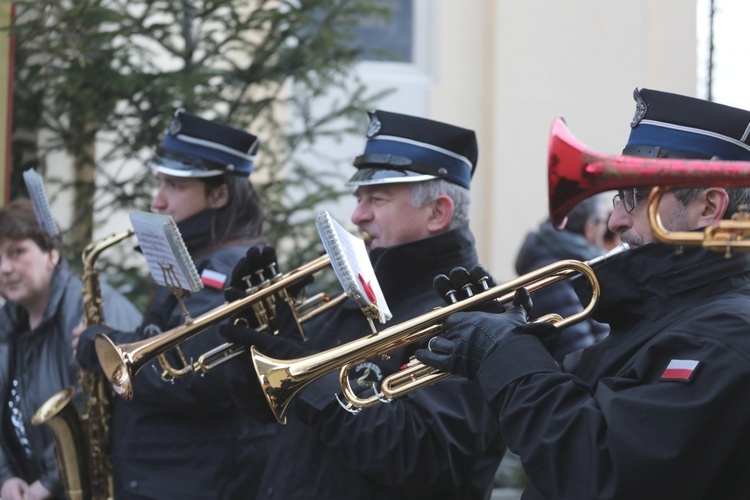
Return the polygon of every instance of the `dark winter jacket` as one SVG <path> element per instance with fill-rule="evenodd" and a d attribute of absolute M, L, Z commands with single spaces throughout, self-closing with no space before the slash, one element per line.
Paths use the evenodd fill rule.
<path fill-rule="evenodd" d="M 563 368 L 558 367 L 535 336 L 510 334 L 480 368 L 480 381 L 499 418 L 509 448 L 520 455 L 531 484 L 523 498 L 679 498 L 734 499 L 747 498 L 750 487 L 750 289 L 750 256 L 742 252 L 729 258 L 698 248 L 686 248 L 679 254 L 674 247 L 652 244 L 627 252 L 596 270 L 602 286 L 602 300 L 595 317 L 610 324 L 612 332 L 606 339 L 566 359 Z M 581 287 L 582 299 L 587 300 L 585 287 Z"/>
<path fill-rule="evenodd" d="M 0 394 L 2 398 L 2 417 L 0 427 L 0 484 L 12 477 L 22 477 L 29 483 L 39 480 L 54 495 L 62 497 L 63 488 L 59 478 L 54 449 L 54 436 L 47 426 L 33 426 L 31 420 L 38 408 L 54 394 L 68 386 L 78 387 L 79 366 L 74 357 L 71 345 L 73 329 L 83 321 L 82 285 L 78 275 L 61 266 L 54 273 L 47 305 L 41 322 L 32 332 L 29 328 L 28 316 L 24 309 L 8 301 L 0 311 Z M 103 310 L 105 321 L 120 328 L 134 328 L 140 323 L 141 315 L 124 297 L 105 284 L 102 285 Z M 28 442 L 29 459 L 39 475 L 31 478 L 19 470 L 18 459 L 11 450 L 18 449 L 9 444 L 8 433 L 21 434 Z M 14 424 L 7 426 L 10 416 L 8 412 L 14 412 Z M 13 399 L 13 410 L 8 406 L 9 398 Z M 80 404 L 80 397 L 75 397 L 75 404 Z M 17 385 L 10 387 L 15 378 Z"/>
<path fill-rule="evenodd" d="M 333 395 L 342 392 L 335 372 L 312 384 L 299 395 L 288 411 L 288 422 L 276 436 L 257 498 L 309 499 L 488 498 L 495 472 L 504 451 L 498 428 L 476 384 L 459 377 L 452 377 L 387 404 L 367 408 L 355 415 L 343 410 Z M 434 237 L 395 247 L 373 250 L 370 255 L 376 274 L 394 318 L 382 327 L 390 327 L 444 304 L 431 286 L 435 275 L 448 272 L 455 266 L 473 267 L 477 260 L 472 237 L 467 227 Z M 369 334 L 369 327 L 359 307 L 351 300 L 307 328 L 311 346 L 318 350 L 330 348 Z M 409 361 L 410 355 L 425 341 L 391 352 L 389 360 L 373 359 L 354 367 L 350 376 L 354 387 L 380 381 Z"/>
<path fill-rule="evenodd" d="M 170 498 L 211 499 L 240 499 L 253 497 L 264 463 L 264 442 L 279 424 L 259 424 L 236 407 L 229 398 L 224 365 L 204 376 L 193 374 L 168 382 L 161 379 L 162 368 L 154 361 L 142 369 L 134 378 L 133 399 L 129 401 L 116 398 L 113 415 L 113 463 L 116 497 L 126 499 L 163 499 Z M 193 260 L 198 273 L 209 270 L 229 278 L 233 268 L 249 247 L 247 243 L 210 249 L 209 227 L 204 223 L 207 219 L 200 214 L 177 225 L 191 255 L 201 255 Z M 150 302 L 141 327 L 134 332 L 108 331 L 108 336 L 117 343 L 138 341 L 183 324 L 185 320 L 176 298 L 165 288 L 161 287 Z M 213 281 L 183 301 L 192 318 L 224 304 L 223 284 Z M 196 335 L 179 346 L 187 360 L 197 360 L 200 355 L 227 341 L 218 334 L 216 325 Z M 88 330 L 84 335 L 90 344 L 79 347 L 79 356 L 94 355 L 90 342 L 94 338 Z M 182 365 L 173 349 L 165 355 L 174 368 Z"/>

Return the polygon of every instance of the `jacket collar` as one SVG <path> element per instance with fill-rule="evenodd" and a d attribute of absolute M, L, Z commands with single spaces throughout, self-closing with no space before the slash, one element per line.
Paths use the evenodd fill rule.
<path fill-rule="evenodd" d="M 446 274 L 454 267 L 459 265 L 469 268 L 477 264 L 477 256 L 474 244 L 474 238 L 467 225 L 439 235 L 396 246 L 373 249 L 369 254 L 377 279 L 386 297 L 413 289 L 432 289 L 432 281 L 437 274 Z"/>
<path fill-rule="evenodd" d="M 208 209 L 200 212 L 178 223 L 177 226 L 190 255 L 194 257 L 212 244 L 211 237 L 211 230 L 216 210 Z"/>
<path fill-rule="evenodd" d="M 725 290 L 727 286 L 733 287 L 750 282 L 750 255 L 738 252 L 727 259 L 722 253 L 707 250 L 700 247 L 678 247 L 656 243 L 652 243 L 626 252 L 605 262 L 595 270 L 601 289 L 600 303 L 592 316 L 597 321 L 609 323 L 613 328 L 633 324 L 643 318 L 659 313 L 666 306 L 676 301 L 683 301 L 698 296 L 705 297 Z M 587 280 L 575 279 L 574 286 L 582 303 L 588 303 L 591 293 Z"/>

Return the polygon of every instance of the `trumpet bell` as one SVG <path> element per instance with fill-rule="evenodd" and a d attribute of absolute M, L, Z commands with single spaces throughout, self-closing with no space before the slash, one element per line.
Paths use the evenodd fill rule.
<path fill-rule="evenodd" d="M 263 355 L 253 346 L 251 352 L 253 362 L 264 395 L 271 409 L 279 423 L 285 424 L 288 406 L 294 396 L 305 384 L 290 374 L 290 367 L 288 362 Z"/>
<path fill-rule="evenodd" d="M 553 122 L 550 133 L 548 152 L 548 192 L 550 221 L 558 229 L 564 228 L 567 218 L 567 213 L 582 201 L 596 194 L 607 191 L 633 187 L 652 187 L 674 177 L 673 169 L 676 163 L 683 160 L 674 160 L 656 159 L 630 156 L 608 156 L 588 148 L 572 134 L 562 118 L 558 117 Z"/>
<path fill-rule="evenodd" d="M 96 352 L 102 369 L 108 378 L 116 393 L 121 397 L 127 400 L 131 400 L 133 396 L 133 382 L 128 365 L 132 363 L 132 356 L 104 334 L 98 334 L 95 339 L 94 343 Z"/>

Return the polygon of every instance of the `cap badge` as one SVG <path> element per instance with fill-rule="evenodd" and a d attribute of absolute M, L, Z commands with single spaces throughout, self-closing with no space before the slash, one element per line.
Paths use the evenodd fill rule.
<path fill-rule="evenodd" d="M 182 125 L 178 117 L 174 117 L 176 118 L 173 118 L 168 127 L 168 133 L 171 135 L 175 136 L 181 131 Z"/>
<path fill-rule="evenodd" d="M 647 111 L 647 105 L 640 95 L 637 88 L 636 88 L 633 95 L 636 102 L 636 110 L 633 119 L 630 124 L 631 128 L 635 128 L 639 123 L 645 116 Z"/>
<path fill-rule="evenodd" d="M 169 122 L 169 127 L 167 130 L 169 133 L 169 135 L 175 135 L 179 134 L 182 129 L 182 123 L 179 118 L 175 117 L 174 119 L 173 117 L 171 122 Z"/>
<path fill-rule="evenodd" d="M 366 137 L 370 138 L 377 134 L 380 130 L 382 125 L 377 116 L 372 116 L 371 120 L 366 133 Z"/>

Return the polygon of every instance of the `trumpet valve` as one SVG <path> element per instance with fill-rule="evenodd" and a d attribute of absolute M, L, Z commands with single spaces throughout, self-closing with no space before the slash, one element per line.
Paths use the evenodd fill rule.
<path fill-rule="evenodd" d="M 433 281 L 433 287 L 441 297 L 442 296 L 448 303 L 453 304 L 458 302 L 457 292 L 448 276 L 444 274 L 438 274 Z"/>

